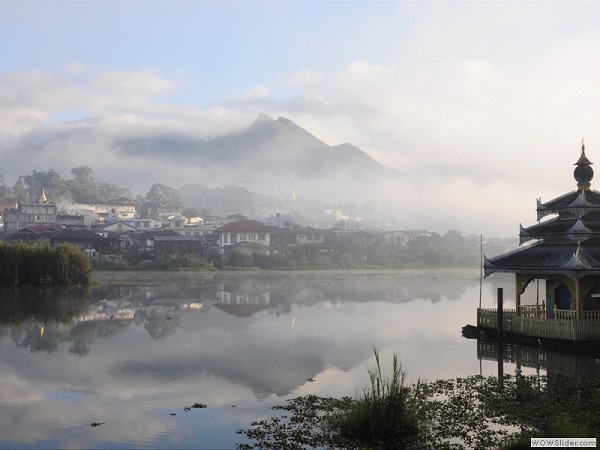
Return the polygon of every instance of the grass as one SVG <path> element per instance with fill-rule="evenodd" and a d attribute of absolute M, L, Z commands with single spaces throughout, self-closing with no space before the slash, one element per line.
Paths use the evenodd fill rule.
<path fill-rule="evenodd" d="M 371 386 L 365 390 L 360 398 L 356 400 L 348 410 L 339 414 L 332 424 L 339 434 L 345 438 L 378 448 L 398 447 L 417 436 L 420 432 L 419 422 L 417 417 L 415 400 L 411 390 L 406 383 L 406 376 L 403 370 L 397 354 L 393 355 L 391 379 L 382 375 L 380 356 L 378 350 L 374 348 L 376 367 L 369 370 Z"/>

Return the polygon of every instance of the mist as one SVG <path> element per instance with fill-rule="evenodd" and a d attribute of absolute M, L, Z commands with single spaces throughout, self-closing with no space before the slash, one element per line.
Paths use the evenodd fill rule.
<path fill-rule="evenodd" d="M 422 228 L 441 232 L 452 229 L 489 236 L 514 237 L 520 226 L 535 223 L 535 198 L 550 199 L 576 189 L 572 171 L 584 137 L 590 161 L 600 160 L 599 104 L 596 86 L 600 73 L 597 51 L 600 46 L 599 3 L 358 2 L 342 3 L 340 9 L 322 2 L 218 4 L 193 2 L 170 9 L 160 2 L 147 9 L 143 4 L 103 4 L 94 16 L 81 4 L 53 16 L 41 5 L 1 4 L 4 38 L 12 44 L 1 50 L 5 67 L 0 73 L 0 154 L 3 164 L 0 173 L 9 181 L 35 170 L 55 170 L 64 175 L 73 167 L 89 165 L 98 179 L 129 188 L 135 194 L 144 195 L 155 181 L 178 188 L 192 182 L 211 187 L 233 184 L 284 199 L 292 187 L 299 196 L 314 197 L 337 204 L 374 202 L 381 217 L 396 217 L 403 229 Z M 365 178 L 361 166 L 299 172 L 289 154 L 287 167 L 268 167 L 267 159 L 244 158 L 218 162 L 198 161 L 161 143 L 210 141 L 250 126 L 261 112 L 273 118 L 285 117 L 331 147 L 350 143 L 396 175 Z M 127 17 L 137 17 L 136 22 L 107 34 L 105 24 L 115 18 L 127 22 Z M 132 152 L 122 143 L 143 138 L 155 147 Z M 197 26 L 197 17 L 205 19 L 205 26 Z"/>

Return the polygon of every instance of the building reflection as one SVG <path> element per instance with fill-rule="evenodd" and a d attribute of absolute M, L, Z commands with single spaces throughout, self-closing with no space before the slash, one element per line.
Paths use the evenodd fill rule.
<path fill-rule="evenodd" d="M 548 376 L 560 375 L 575 378 L 600 378 L 600 360 L 594 355 L 600 355 L 600 347 L 588 348 L 586 352 L 581 352 L 577 354 L 557 351 L 557 350 L 539 346 L 530 346 L 504 342 L 479 340 L 477 342 L 477 359 L 484 360 L 514 364 L 516 373 L 520 373 L 521 368 L 530 368 L 538 371 L 545 371 Z"/>

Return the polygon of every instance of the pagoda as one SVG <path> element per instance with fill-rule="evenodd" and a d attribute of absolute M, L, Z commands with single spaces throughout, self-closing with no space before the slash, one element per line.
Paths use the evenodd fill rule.
<path fill-rule="evenodd" d="M 520 226 L 520 248 L 493 258 L 484 258 L 485 277 L 500 272 L 515 274 L 515 310 L 503 310 L 505 321 L 501 329 L 508 334 L 571 341 L 600 341 L 600 192 L 591 189 L 591 183 L 594 173 L 591 162 L 585 154 L 585 147 L 582 142 L 580 157 L 575 164 L 574 176 L 578 189 L 546 202 L 537 201 L 537 224 L 527 227 Z M 521 295 L 533 280 L 545 280 L 545 297 L 541 305 L 521 305 Z M 497 329 L 496 312 L 479 308 L 478 313 L 478 327 Z M 554 216 L 543 221 L 548 216 Z"/>

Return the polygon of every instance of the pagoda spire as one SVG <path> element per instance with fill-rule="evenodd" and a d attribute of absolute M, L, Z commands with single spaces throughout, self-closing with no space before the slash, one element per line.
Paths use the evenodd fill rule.
<path fill-rule="evenodd" d="M 591 181 L 593 177 L 594 172 L 591 166 L 593 164 L 587 157 L 585 153 L 585 146 L 582 138 L 581 154 L 578 160 L 575 164 L 577 166 L 574 171 L 574 177 L 577 182 L 578 190 L 583 191 L 591 189 Z"/>
<path fill-rule="evenodd" d="M 39 199 L 39 203 L 43 204 L 48 203 L 48 201 L 45 193 L 45 189 L 46 188 L 42 187 L 42 191 Z"/>

